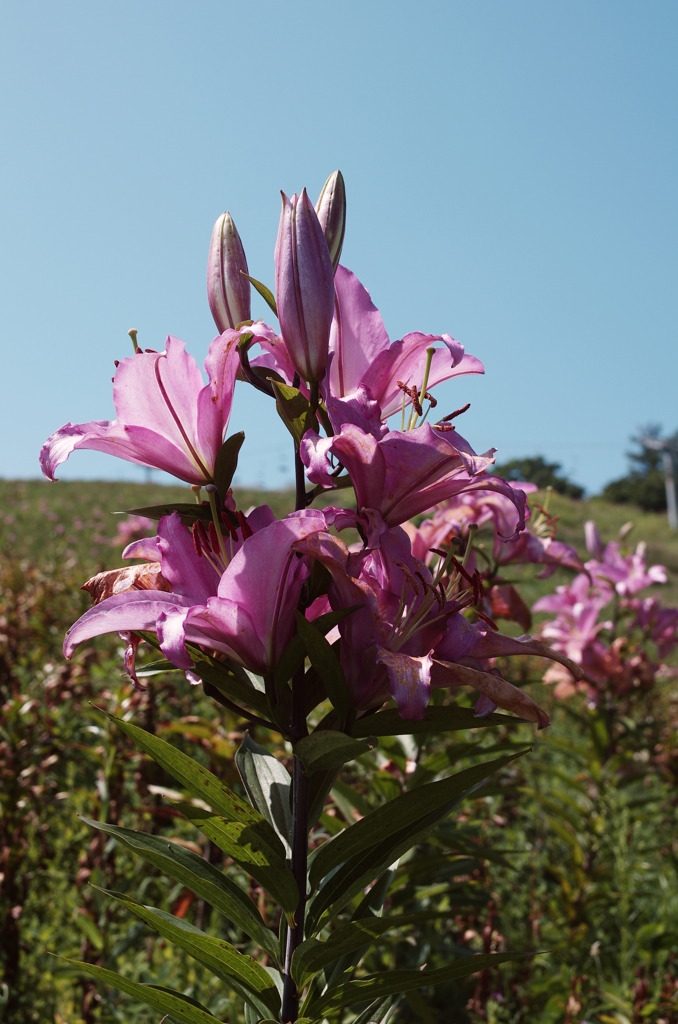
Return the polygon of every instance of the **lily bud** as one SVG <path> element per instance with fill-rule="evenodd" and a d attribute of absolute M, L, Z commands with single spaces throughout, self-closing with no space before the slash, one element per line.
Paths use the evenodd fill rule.
<path fill-rule="evenodd" d="M 247 262 L 239 234 L 229 213 L 225 212 L 216 221 L 212 234 L 209 253 L 207 275 L 207 290 L 210 309 L 220 334 L 251 318 L 250 299 L 250 282 L 244 275 L 248 273 Z"/>
<path fill-rule="evenodd" d="M 282 210 L 275 252 L 277 312 L 285 345 L 294 368 L 301 378 L 309 383 L 319 382 L 323 378 L 328 358 L 330 330 L 334 312 L 335 299 L 333 266 L 326 240 L 317 215 L 304 188 L 300 196 L 294 195 L 291 200 L 282 192 Z"/>
<path fill-rule="evenodd" d="M 346 197 L 344 180 L 340 171 L 336 170 L 326 181 L 315 207 L 319 221 L 325 236 L 335 272 L 339 263 L 344 240 L 346 220 Z"/>

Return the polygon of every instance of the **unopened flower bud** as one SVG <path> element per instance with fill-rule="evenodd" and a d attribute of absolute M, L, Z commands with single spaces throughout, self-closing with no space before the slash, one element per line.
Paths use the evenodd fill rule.
<path fill-rule="evenodd" d="M 275 252 L 276 274 L 276 303 L 283 339 L 295 370 L 303 380 L 312 383 L 322 380 L 328 359 L 330 330 L 334 311 L 335 298 L 333 266 L 326 240 L 317 215 L 304 188 L 300 196 L 294 195 L 291 200 L 282 192 L 282 210 Z"/>
<path fill-rule="evenodd" d="M 250 282 L 246 276 L 248 269 L 246 258 L 239 234 L 229 213 L 225 212 L 217 220 L 212 233 L 208 260 L 207 281 L 207 289 L 209 306 L 218 330 L 222 333 L 229 328 L 234 328 L 243 321 L 250 319 Z"/>
<path fill-rule="evenodd" d="M 326 181 L 315 207 L 328 247 L 334 270 L 336 271 L 340 258 L 344 240 L 346 219 L 346 197 L 344 180 L 340 171 L 336 170 Z"/>

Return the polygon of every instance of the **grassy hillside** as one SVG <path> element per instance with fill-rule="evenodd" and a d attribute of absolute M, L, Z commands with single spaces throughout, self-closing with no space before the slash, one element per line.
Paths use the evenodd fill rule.
<path fill-rule="evenodd" d="M 193 501 L 189 487 L 97 481 L 66 481 L 53 484 L 41 480 L 23 481 L 0 480 L 0 549 L 13 557 L 76 563 L 87 575 L 120 564 L 120 544 L 115 541 L 117 527 L 126 518 L 114 513 L 168 501 Z M 626 543 L 648 542 L 648 562 L 664 564 L 669 572 L 669 584 L 660 591 L 666 604 L 678 604 L 678 534 L 669 530 L 665 516 L 645 512 L 627 505 L 614 506 L 598 498 L 579 502 L 554 493 L 550 506 L 551 514 L 559 516 L 557 537 L 575 547 L 585 557 L 583 525 L 587 519 L 596 519 L 604 541 L 615 539 L 621 526 L 631 520 L 635 525 Z M 235 495 L 239 507 L 245 510 L 253 505 L 268 503 L 277 515 L 282 515 L 293 508 L 293 491 L 236 490 Z M 536 566 L 512 568 L 511 575 L 524 581 L 526 597 L 531 602 L 571 576 L 561 572 L 545 581 L 536 580 Z M 346 491 L 327 500 L 338 503 L 350 500 Z M 545 500 L 545 492 L 539 492 L 534 497 L 539 503 Z"/>

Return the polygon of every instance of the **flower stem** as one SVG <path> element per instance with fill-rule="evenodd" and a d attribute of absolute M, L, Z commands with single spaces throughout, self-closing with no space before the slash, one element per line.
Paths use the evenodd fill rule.
<path fill-rule="evenodd" d="M 308 835 L 308 807 L 309 781 L 298 758 L 294 756 L 292 789 L 293 797 L 292 870 L 300 895 L 294 918 L 294 927 L 288 929 L 285 961 L 282 1012 L 281 1018 L 283 1022 L 295 1022 L 298 1016 L 299 998 L 295 983 L 291 975 L 291 965 L 293 953 L 303 940 L 307 879 Z M 304 665 L 295 674 L 292 681 L 292 712 L 291 735 L 294 744 L 307 734 L 304 692 Z"/>
<path fill-rule="evenodd" d="M 298 758 L 294 757 L 292 787 L 292 858 L 291 869 L 299 890 L 300 897 L 295 913 L 293 927 L 288 928 L 283 981 L 283 994 L 281 1020 L 286 1024 L 298 1020 L 299 998 L 295 983 L 291 975 L 291 965 L 293 953 L 303 940 L 307 879 L 308 839 L 308 805 L 309 781 Z M 308 733 L 306 721 L 305 694 L 305 667 L 303 662 L 292 678 L 290 738 L 294 745 Z M 304 469 L 297 446 L 295 444 L 296 510 L 306 509 L 306 495 Z M 299 609 L 303 613 L 305 606 L 302 598 Z M 296 377 L 295 386 L 299 385 Z"/>

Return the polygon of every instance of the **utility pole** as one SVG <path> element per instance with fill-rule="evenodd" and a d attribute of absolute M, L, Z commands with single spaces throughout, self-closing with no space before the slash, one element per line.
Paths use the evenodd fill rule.
<path fill-rule="evenodd" d="M 676 451 L 676 446 L 670 442 L 648 437 L 641 437 L 641 443 L 647 449 L 661 452 L 664 471 L 669 527 L 674 530 L 678 529 L 678 512 L 676 496 L 675 480 L 673 468 L 673 456 Z"/>

